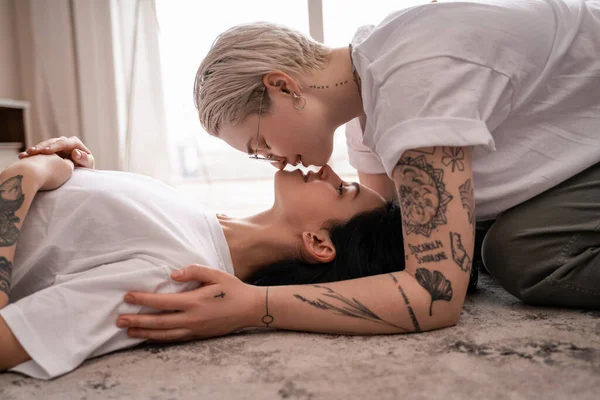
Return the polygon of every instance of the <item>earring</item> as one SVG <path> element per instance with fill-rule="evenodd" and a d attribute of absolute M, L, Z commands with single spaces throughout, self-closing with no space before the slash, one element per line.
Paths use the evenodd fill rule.
<path fill-rule="evenodd" d="M 303 110 L 306 104 L 306 99 L 301 95 L 299 95 L 294 92 L 292 92 L 293 98 L 294 99 L 293 102 L 294 108 L 297 110 Z M 302 104 L 299 108 L 296 103 L 296 102 L 299 98 L 300 99 Z"/>

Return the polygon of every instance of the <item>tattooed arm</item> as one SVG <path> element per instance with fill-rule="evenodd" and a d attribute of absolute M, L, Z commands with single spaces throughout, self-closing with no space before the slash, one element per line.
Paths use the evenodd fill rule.
<path fill-rule="evenodd" d="M 420 321 L 435 324 L 440 315 L 452 315 L 458 320 L 469 281 L 473 254 L 475 222 L 475 205 L 470 158 L 470 149 L 458 147 L 439 147 L 412 150 L 404 153 L 394 170 L 393 175 L 401 207 L 405 250 L 408 256 L 404 272 L 410 277 L 415 292 L 407 297 L 412 300 L 429 298 L 429 309 L 414 310 Z"/>
<path fill-rule="evenodd" d="M 18 238 L 21 227 L 35 194 L 40 190 L 52 190 L 60 186 L 70 178 L 74 164 L 55 155 L 38 155 L 16 162 L 0 173 L 0 309 L 8 304 L 12 272 L 12 266 Z"/>
<path fill-rule="evenodd" d="M 8 302 L 12 271 L 12 266 L 18 237 L 21 226 L 33 198 L 40 186 L 31 171 L 18 162 L 0 173 L 0 308 L 3 308 Z"/>

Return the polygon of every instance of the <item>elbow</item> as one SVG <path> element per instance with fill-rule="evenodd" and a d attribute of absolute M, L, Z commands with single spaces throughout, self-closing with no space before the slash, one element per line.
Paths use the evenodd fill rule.
<path fill-rule="evenodd" d="M 447 328 L 457 325 L 460 319 L 461 313 L 461 308 L 457 311 L 453 310 L 449 310 L 445 315 L 438 318 L 430 325 L 430 329 L 426 330 L 435 330 Z"/>
<path fill-rule="evenodd" d="M 462 309 L 463 303 L 461 302 L 459 306 L 452 307 L 452 308 L 448 313 L 447 318 L 447 322 L 446 322 L 448 327 L 456 325 L 459 321 L 462 314 Z"/>
<path fill-rule="evenodd" d="M 457 324 L 458 324 L 459 321 L 462 313 L 461 314 L 461 310 L 460 310 L 457 312 L 452 314 L 449 319 L 449 325 L 447 326 L 453 326 Z"/>

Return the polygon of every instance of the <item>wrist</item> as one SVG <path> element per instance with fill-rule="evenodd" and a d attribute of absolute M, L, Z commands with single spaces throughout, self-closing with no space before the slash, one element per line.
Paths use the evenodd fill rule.
<path fill-rule="evenodd" d="M 43 184 L 37 167 L 26 159 L 22 159 L 8 166 L 7 168 L 0 172 L 0 183 L 14 176 L 23 176 L 23 188 L 28 187 L 30 192 L 32 190 L 36 192 L 40 189 Z"/>
<path fill-rule="evenodd" d="M 250 295 L 248 303 L 248 307 L 245 312 L 244 319 L 244 327 L 266 327 L 266 325 L 263 321 L 263 318 L 266 314 L 267 300 L 266 295 L 268 287 L 260 286 L 247 285 L 250 291 Z"/>

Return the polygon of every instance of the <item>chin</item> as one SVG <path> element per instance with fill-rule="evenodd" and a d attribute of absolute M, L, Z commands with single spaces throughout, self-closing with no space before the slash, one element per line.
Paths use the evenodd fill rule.
<path fill-rule="evenodd" d="M 280 195 L 285 192 L 287 193 L 294 192 L 296 188 L 300 186 L 305 184 L 304 176 L 298 168 L 297 170 L 291 171 L 280 170 L 275 173 L 274 180 L 274 189 L 276 197 Z"/>

